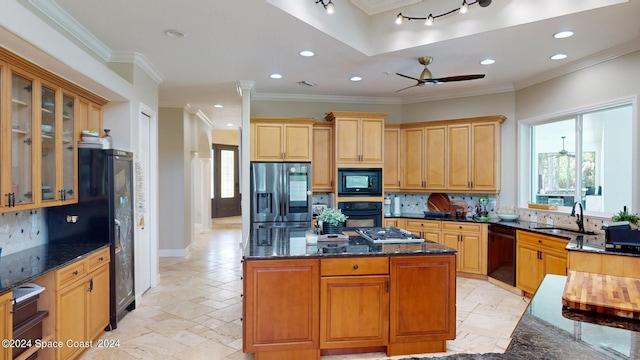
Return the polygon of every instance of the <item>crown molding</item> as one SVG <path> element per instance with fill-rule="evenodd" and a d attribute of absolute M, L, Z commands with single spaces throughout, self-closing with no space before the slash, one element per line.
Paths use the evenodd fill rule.
<path fill-rule="evenodd" d="M 162 83 L 165 78 L 155 66 L 142 54 L 135 52 L 116 52 L 112 52 L 110 57 L 109 62 L 120 63 L 133 63 L 137 65 L 147 74 L 158 84 Z"/>
<path fill-rule="evenodd" d="M 256 93 L 252 95 L 252 100 L 265 101 L 281 101 L 304 102 L 315 102 L 338 103 L 363 104 L 373 104 L 396 105 L 402 104 L 402 100 L 400 98 L 378 97 L 368 97 L 346 96 L 320 95 L 281 94 L 276 94 Z"/>
<path fill-rule="evenodd" d="M 29 4 L 35 8 L 74 38 L 93 52 L 101 59 L 105 62 L 108 62 L 111 56 L 111 49 L 109 48 L 70 15 L 54 1 L 42 0 L 27 0 Z"/>
<path fill-rule="evenodd" d="M 506 84 L 490 87 L 485 87 L 481 89 L 477 89 L 465 91 L 455 91 L 439 92 L 435 94 L 432 94 L 403 98 L 402 104 L 410 104 L 433 101 L 444 100 L 477 96 L 497 94 L 516 91 L 515 90 L 512 84 Z"/>

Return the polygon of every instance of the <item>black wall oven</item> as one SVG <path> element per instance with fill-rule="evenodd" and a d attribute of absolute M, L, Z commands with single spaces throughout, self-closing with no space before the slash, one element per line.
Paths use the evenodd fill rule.
<path fill-rule="evenodd" d="M 338 207 L 342 212 L 344 214 L 348 216 L 344 226 L 346 228 L 354 229 L 368 227 L 382 227 L 382 202 L 368 201 L 353 201 L 351 202 L 338 202 Z"/>

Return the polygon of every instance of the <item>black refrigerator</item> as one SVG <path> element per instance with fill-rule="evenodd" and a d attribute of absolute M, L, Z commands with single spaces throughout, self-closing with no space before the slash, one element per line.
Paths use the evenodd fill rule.
<path fill-rule="evenodd" d="M 57 242 L 83 242 L 110 243 L 111 258 L 110 267 L 110 324 L 106 327 L 107 331 L 116 329 L 119 321 L 129 311 L 135 309 L 134 272 L 134 222 L 133 203 L 134 199 L 133 188 L 133 153 L 114 149 L 104 150 L 100 149 L 80 148 L 78 152 L 78 204 L 49 208 L 47 214 L 48 231 L 50 244 Z M 77 215 L 77 223 L 71 223 L 67 221 L 67 215 Z"/>

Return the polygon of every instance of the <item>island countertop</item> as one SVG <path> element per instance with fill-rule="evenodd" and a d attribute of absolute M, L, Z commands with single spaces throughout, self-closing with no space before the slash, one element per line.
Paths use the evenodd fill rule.
<path fill-rule="evenodd" d="M 359 236 L 349 236 L 349 240 L 335 241 L 320 241 L 316 244 L 307 244 L 305 234 L 307 229 L 291 228 L 266 228 L 251 232 L 246 242 L 243 246 L 243 259 L 268 259 L 291 258 L 363 256 L 415 255 L 426 255 L 455 254 L 456 250 L 426 239 L 423 243 L 409 243 L 375 244 Z"/>

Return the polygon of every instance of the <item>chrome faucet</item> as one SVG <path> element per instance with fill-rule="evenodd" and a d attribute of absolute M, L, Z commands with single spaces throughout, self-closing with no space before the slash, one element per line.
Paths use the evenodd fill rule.
<path fill-rule="evenodd" d="M 570 215 L 570 216 L 575 217 L 573 216 L 577 217 L 576 222 L 578 226 L 578 231 L 581 232 L 585 232 L 584 228 L 583 209 L 582 202 L 578 201 L 573 204 L 572 211 Z M 578 205 L 580 206 L 580 214 L 576 215 L 575 209 L 577 204 Z"/>

